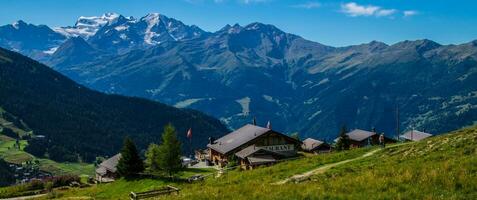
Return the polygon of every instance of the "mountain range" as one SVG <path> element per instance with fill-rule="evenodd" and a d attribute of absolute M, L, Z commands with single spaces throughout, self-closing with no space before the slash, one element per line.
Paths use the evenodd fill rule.
<path fill-rule="evenodd" d="M 178 137 L 183 143 L 182 150 L 186 153 L 191 153 L 192 149 L 201 148 L 207 144 L 207 137 L 220 137 L 229 131 L 220 121 L 195 110 L 185 109 L 180 109 L 150 100 L 102 93 L 88 89 L 44 65 L 20 54 L 0 48 L 0 109 L 3 114 L 8 114 L 8 118 L 13 119 L 33 132 L 35 136 L 42 135 L 47 139 L 31 139 L 25 150 L 34 155 L 40 157 L 48 155 L 50 159 L 58 161 L 83 161 L 92 162 L 98 156 L 110 156 L 115 154 L 119 151 L 126 136 L 132 137 L 139 149 L 146 149 L 149 143 L 160 143 L 163 127 L 169 123 L 174 125 L 178 132 Z M 190 127 L 193 132 L 193 140 L 189 141 L 186 137 L 186 132 Z"/>
<path fill-rule="evenodd" d="M 344 47 L 333 47 L 307 40 L 299 36 L 285 32 L 270 24 L 254 23 L 245 26 L 227 25 L 215 32 L 207 32 L 196 26 L 186 25 L 178 20 L 154 13 L 138 19 L 108 12 L 100 17 L 80 17 L 74 26 L 51 29 L 43 25 L 37 26 L 20 22 L 0 27 L 0 46 L 19 52 L 49 65 L 54 69 L 80 83 L 103 92 L 148 98 L 181 108 L 191 108 L 199 110 L 218 118 L 232 128 L 238 128 L 256 117 L 259 125 L 271 121 L 273 128 L 285 132 L 299 132 L 301 137 L 333 138 L 343 124 L 350 128 L 373 129 L 395 136 L 398 126 L 401 131 L 413 128 L 437 134 L 476 123 L 477 117 L 477 41 L 456 45 L 442 45 L 430 40 L 405 41 L 390 45 L 376 41 L 364 44 Z M 38 36 L 36 40 L 15 33 L 28 32 Z"/>

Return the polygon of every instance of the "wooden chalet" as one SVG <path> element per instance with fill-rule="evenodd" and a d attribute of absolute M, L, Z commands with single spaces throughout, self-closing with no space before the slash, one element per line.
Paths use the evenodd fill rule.
<path fill-rule="evenodd" d="M 316 153 L 326 153 L 331 152 L 332 148 L 330 145 L 325 142 L 311 138 L 308 138 L 304 140 L 302 146 L 301 146 L 303 151 L 307 152 Z"/>
<path fill-rule="evenodd" d="M 116 154 L 116 155 L 104 161 L 99 165 L 95 171 L 96 173 L 96 180 L 99 182 L 111 182 L 118 178 L 117 169 L 118 168 L 116 168 L 120 158 L 121 158 L 121 154 Z"/>
<path fill-rule="evenodd" d="M 356 148 L 374 145 L 379 145 L 379 137 L 380 135 L 373 131 L 367 131 L 359 129 L 356 129 L 352 131 L 345 134 L 349 136 L 350 142 L 350 147 L 352 148 Z M 396 141 L 392 139 L 385 136 L 385 143 L 392 143 Z M 340 138 L 338 138 L 334 140 L 336 141 Z"/>
<path fill-rule="evenodd" d="M 400 139 L 407 141 L 419 141 L 432 136 L 434 135 L 427 133 L 415 130 L 411 130 L 407 132 L 405 132 L 402 136 L 401 134 Z"/>
<path fill-rule="evenodd" d="M 232 159 L 236 158 L 243 169 L 251 169 L 260 165 L 270 165 L 284 158 L 296 156 L 297 147 L 301 146 L 301 142 L 286 135 L 270 129 L 248 124 L 212 142 L 208 146 L 210 161 L 216 165 L 223 167 Z"/>

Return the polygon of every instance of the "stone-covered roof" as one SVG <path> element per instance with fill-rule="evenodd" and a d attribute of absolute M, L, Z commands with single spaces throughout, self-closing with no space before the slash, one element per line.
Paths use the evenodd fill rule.
<path fill-rule="evenodd" d="M 374 135 L 376 135 L 376 133 L 374 132 L 367 131 L 359 129 L 356 129 L 348 133 L 347 134 L 351 140 L 358 141 L 362 141 Z"/>
<path fill-rule="evenodd" d="M 120 158 L 121 158 L 121 154 L 118 153 L 112 157 L 104 161 L 100 164 L 96 170 L 96 173 L 103 175 L 107 173 L 107 171 L 114 173 L 117 171 L 117 168 L 116 168 Z"/>
<path fill-rule="evenodd" d="M 400 136 L 402 138 L 408 140 L 415 141 L 419 141 L 428 137 L 430 137 L 433 135 L 431 134 L 415 130 L 410 130 L 412 131 L 409 131 Z"/>
<path fill-rule="evenodd" d="M 304 140 L 302 145 L 302 149 L 306 151 L 311 151 L 316 148 L 323 144 L 326 144 L 322 141 L 320 141 L 312 138 L 308 138 Z"/>

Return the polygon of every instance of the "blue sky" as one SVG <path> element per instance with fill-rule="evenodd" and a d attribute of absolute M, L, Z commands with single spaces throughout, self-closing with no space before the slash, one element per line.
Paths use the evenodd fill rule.
<path fill-rule="evenodd" d="M 272 24 L 285 31 L 299 35 L 307 39 L 333 46 L 343 46 L 364 43 L 376 40 L 391 44 L 404 40 L 411 40 L 427 38 L 443 44 L 458 44 L 477 39 L 477 1 L 471 0 L 352 0 L 348 1 L 326 0 L 0 0 L 0 24 L 8 24 L 19 19 L 35 24 L 45 24 L 52 27 L 59 26 L 73 25 L 79 16 L 96 16 L 106 12 L 116 12 L 126 16 L 133 16 L 138 18 L 152 12 L 157 12 L 182 21 L 187 24 L 194 24 L 208 31 L 215 31 L 227 24 L 237 23 L 244 25 L 253 22 L 259 22 Z"/>

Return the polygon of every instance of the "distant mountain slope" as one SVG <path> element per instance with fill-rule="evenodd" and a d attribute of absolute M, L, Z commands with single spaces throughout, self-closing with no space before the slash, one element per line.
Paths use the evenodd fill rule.
<path fill-rule="evenodd" d="M 66 37 L 54 31 L 47 26 L 43 25 L 38 25 L 28 24 L 21 20 L 20 20 L 10 25 L 0 26 L 0 47 L 7 48 L 12 50 L 17 51 L 36 59 L 41 59 L 51 54 L 55 51 L 57 46 L 62 43 L 65 38 Z"/>
<path fill-rule="evenodd" d="M 23 120 L 37 134 L 46 135 L 49 142 L 48 147 L 70 155 L 79 155 L 81 159 L 90 161 L 99 155 L 112 155 L 120 149 L 123 139 L 127 135 L 131 136 L 142 149 L 152 142 L 160 142 L 160 135 L 164 125 L 170 122 L 178 128 L 180 140 L 185 141 L 185 132 L 190 126 L 193 131 L 192 147 L 203 147 L 210 136 L 217 137 L 229 131 L 217 120 L 193 110 L 182 110 L 159 103 L 137 98 L 103 94 L 86 88 L 76 83 L 45 66 L 24 56 L 0 48 L 0 107 Z M 188 151 L 188 143 L 184 143 L 183 150 Z"/>
<path fill-rule="evenodd" d="M 145 50 L 137 50 L 109 59 L 97 60 L 88 64 L 57 67 L 60 72 L 101 91 L 145 97 L 181 107 L 189 107 L 203 111 L 221 119 L 235 129 L 256 116 L 262 125 L 271 120 L 275 129 L 290 132 L 298 131 L 304 137 L 315 137 L 332 139 L 343 124 L 351 128 L 370 129 L 374 127 L 390 136 L 396 134 L 396 114 L 398 106 L 400 111 L 400 130 L 416 128 L 434 133 L 440 133 L 474 123 L 477 119 L 477 67 L 477 42 L 444 46 L 428 40 L 405 41 L 390 46 L 377 42 L 342 48 L 330 47 L 309 41 L 294 35 L 285 33 L 273 26 L 255 23 L 246 26 L 227 26 L 208 37 L 180 42 L 166 42 Z"/>

